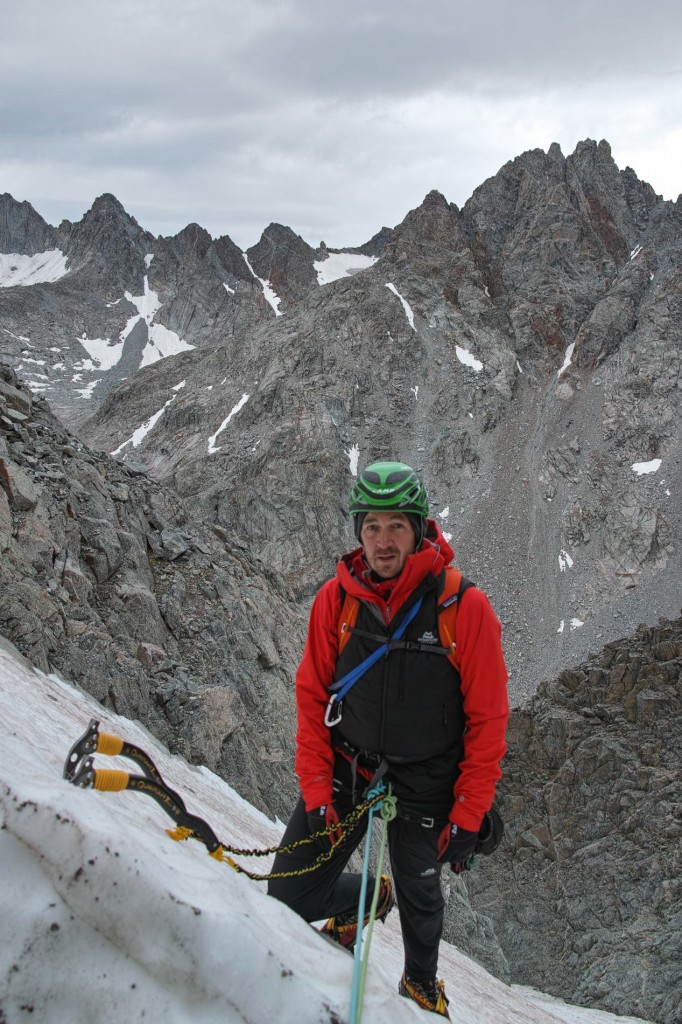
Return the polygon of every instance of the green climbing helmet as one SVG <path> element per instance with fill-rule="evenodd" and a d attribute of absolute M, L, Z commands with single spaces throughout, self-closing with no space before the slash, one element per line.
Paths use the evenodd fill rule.
<path fill-rule="evenodd" d="M 422 480 L 416 471 L 407 464 L 396 462 L 375 462 L 361 471 L 352 489 L 349 507 L 350 514 L 355 516 L 372 511 L 388 511 L 393 510 L 424 517 L 428 515 L 428 496 Z"/>

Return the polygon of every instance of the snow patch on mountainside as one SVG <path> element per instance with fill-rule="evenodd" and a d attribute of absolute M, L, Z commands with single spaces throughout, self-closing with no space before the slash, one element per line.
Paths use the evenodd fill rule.
<path fill-rule="evenodd" d="M 639 475 L 646 475 L 654 473 L 660 469 L 662 462 L 663 461 L 659 458 L 644 462 L 636 463 L 631 466 L 632 471 Z"/>
<path fill-rule="evenodd" d="M 316 271 L 319 285 L 325 285 L 346 276 L 351 276 L 372 266 L 377 262 L 378 258 L 355 253 L 341 252 L 339 253 L 329 253 L 326 259 L 314 262 L 313 266 Z"/>
<path fill-rule="evenodd" d="M 472 369 L 477 373 L 481 372 L 483 368 L 483 363 L 479 360 L 468 350 L 460 345 L 456 345 L 455 348 L 456 356 L 460 363 Z"/>
<path fill-rule="evenodd" d="M 572 557 L 566 551 L 562 550 L 558 557 L 560 569 L 561 572 L 564 572 L 568 569 L 572 568 L 574 563 Z"/>
<path fill-rule="evenodd" d="M 253 276 L 261 285 L 264 297 L 268 303 L 273 309 L 277 317 L 284 315 L 279 308 L 281 300 L 272 287 L 270 281 L 266 279 L 262 279 L 258 277 L 251 264 L 246 253 L 242 253 L 248 268 Z"/>
<path fill-rule="evenodd" d="M 410 305 L 393 284 L 389 282 L 386 286 L 400 301 L 404 309 L 405 314 L 412 329 L 416 331 L 416 328 L 414 322 L 414 314 Z"/>
<path fill-rule="evenodd" d="M 357 445 L 353 445 L 348 449 L 346 450 L 346 454 L 349 460 L 349 468 L 353 477 L 357 476 L 360 453 L 360 449 Z"/>
<path fill-rule="evenodd" d="M 101 371 L 105 371 L 114 367 L 119 361 L 123 352 L 124 342 L 112 343 L 110 339 L 89 339 L 84 332 L 78 340 L 79 344 L 85 349 Z"/>
<path fill-rule="evenodd" d="M 176 398 L 181 389 L 185 387 L 187 381 L 183 381 L 173 387 L 174 395 L 166 401 L 164 405 L 138 428 L 134 432 L 130 438 L 121 444 L 118 448 L 111 452 L 111 456 L 118 456 L 129 444 L 134 448 L 139 446 L 147 435 L 153 428 L 165 411 L 172 403 Z"/>
<path fill-rule="evenodd" d="M 239 412 L 249 399 L 250 394 L 244 393 L 238 403 L 233 407 L 216 432 L 208 439 L 208 453 L 211 454 L 218 452 L 221 448 L 215 444 L 217 438 L 225 429 L 234 416 Z"/>
<path fill-rule="evenodd" d="M 76 392 L 82 400 L 89 400 L 92 396 L 93 391 L 100 382 L 100 377 L 87 384 L 84 388 L 78 389 Z"/>
<path fill-rule="evenodd" d="M 574 631 L 580 628 L 584 625 L 583 621 L 576 617 L 571 618 L 569 623 L 570 631 Z M 561 620 L 557 633 L 562 634 L 565 628 L 565 620 Z"/>
<path fill-rule="evenodd" d="M 575 348 L 575 344 L 573 341 L 567 348 L 564 357 L 564 361 L 557 373 L 557 377 L 560 378 L 566 370 L 570 367 Z"/>
<path fill-rule="evenodd" d="M 130 318 L 119 336 L 122 344 L 139 321 L 144 320 L 148 329 L 148 341 L 142 353 L 140 368 L 153 364 L 163 358 L 194 349 L 194 345 L 189 344 L 164 325 L 153 322 L 157 312 L 162 306 L 157 293 L 149 287 L 147 274 L 143 282 L 143 295 L 134 297 L 130 292 L 125 292 L 126 299 L 138 309 L 137 315 Z"/>
<path fill-rule="evenodd" d="M 149 328 L 149 340 L 143 351 L 140 368 L 150 365 L 161 359 L 195 348 L 180 338 L 176 333 L 161 324 L 152 324 Z"/>
<path fill-rule="evenodd" d="M 0 254 L 0 287 L 28 286 L 43 283 L 53 283 L 67 274 L 67 257 L 59 250 L 55 249 L 32 255 L 14 254 Z"/>

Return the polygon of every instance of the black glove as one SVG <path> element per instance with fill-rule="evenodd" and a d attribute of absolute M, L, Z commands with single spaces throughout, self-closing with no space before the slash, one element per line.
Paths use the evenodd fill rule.
<path fill-rule="evenodd" d="M 317 835 L 317 843 L 326 851 L 343 837 L 341 829 L 325 834 L 325 830 L 339 823 L 339 818 L 333 803 L 319 807 L 307 812 L 308 825 L 311 836 Z"/>
<path fill-rule="evenodd" d="M 453 870 L 458 873 L 468 868 L 470 860 L 476 851 L 477 844 L 479 839 L 479 833 L 466 830 L 449 822 L 441 831 L 438 842 L 438 854 L 437 859 L 450 863 Z"/>
<path fill-rule="evenodd" d="M 487 856 L 493 853 L 497 849 L 501 842 L 504 832 L 504 823 L 498 811 L 493 807 L 484 817 L 478 836 L 478 842 L 476 852 Z"/>
<path fill-rule="evenodd" d="M 494 807 L 485 814 L 478 833 L 469 832 L 449 823 L 441 831 L 438 843 L 438 859 L 451 863 L 452 870 L 457 874 L 477 866 L 479 853 L 488 857 L 497 849 L 502 840 L 504 832 L 504 823 L 498 811 Z"/>

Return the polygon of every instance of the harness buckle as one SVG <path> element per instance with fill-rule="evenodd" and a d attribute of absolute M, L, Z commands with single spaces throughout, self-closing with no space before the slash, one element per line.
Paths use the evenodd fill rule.
<path fill-rule="evenodd" d="M 336 694 L 332 694 L 329 701 L 325 712 L 324 723 L 327 727 L 331 728 L 339 723 L 342 718 L 342 701 L 337 701 Z"/>

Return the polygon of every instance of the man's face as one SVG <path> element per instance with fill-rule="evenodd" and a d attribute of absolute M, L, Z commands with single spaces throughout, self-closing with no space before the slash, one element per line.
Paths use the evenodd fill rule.
<path fill-rule="evenodd" d="M 405 514 L 400 512 L 370 512 L 365 517 L 360 534 L 360 541 L 364 550 L 366 560 L 372 570 L 383 579 L 390 579 L 399 575 L 404 567 L 408 555 L 414 552 L 416 543 L 415 535 L 409 520 Z"/>

